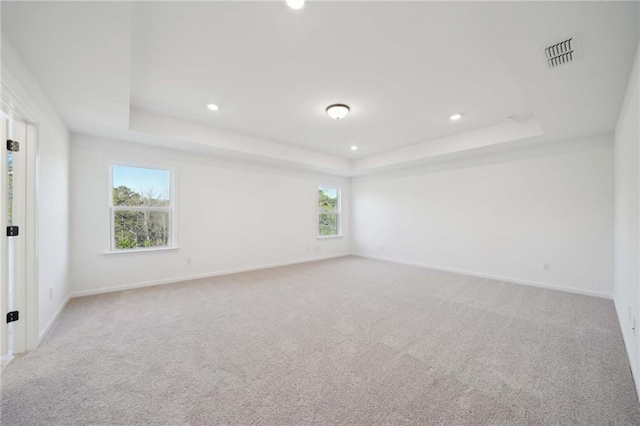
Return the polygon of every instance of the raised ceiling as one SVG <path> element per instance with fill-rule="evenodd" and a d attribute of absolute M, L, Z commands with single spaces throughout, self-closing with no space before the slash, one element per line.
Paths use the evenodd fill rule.
<path fill-rule="evenodd" d="M 638 44 L 638 3 L 601 2 L 463 3 L 412 2 L 309 2 L 300 12 L 289 9 L 284 2 L 3 2 L 2 7 L 2 31 L 41 83 L 71 130 L 162 144 L 173 143 L 186 149 L 210 147 L 218 153 L 284 161 L 343 174 L 366 170 L 368 164 L 406 163 L 409 153 L 429 152 L 429 147 L 448 146 L 460 150 L 524 139 L 551 140 L 612 131 Z M 568 65 L 549 70 L 544 59 L 543 47 L 578 33 L 583 55 Z M 332 103 L 348 103 L 352 110 L 346 120 L 329 120 L 323 108 Z M 221 106 L 215 114 L 205 108 L 211 101 Z M 463 113 L 463 119 L 452 123 L 449 115 Z M 515 116 L 513 123 L 502 123 L 506 116 Z M 353 151 L 348 148 L 355 143 L 360 149 Z"/>
<path fill-rule="evenodd" d="M 362 157 L 496 123 L 504 116 L 531 112 L 529 107 L 510 70 L 501 62 L 500 53 L 482 31 L 472 9 L 463 4 L 429 3 L 310 3 L 298 13 L 287 8 L 284 2 L 234 3 L 203 2 L 187 6 L 181 3 L 139 3 L 134 6 L 133 47 L 131 97 L 134 106 L 195 121 L 222 129 L 337 156 Z M 352 108 L 348 118 L 339 122 L 326 118 L 325 107 L 334 103 L 346 103 Z M 210 100 L 220 104 L 221 110 L 213 115 L 204 107 Z M 448 117 L 455 112 L 465 113 L 465 119 L 454 123 Z M 355 154 L 348 149 L 354 143 L 362 147 Z"/>

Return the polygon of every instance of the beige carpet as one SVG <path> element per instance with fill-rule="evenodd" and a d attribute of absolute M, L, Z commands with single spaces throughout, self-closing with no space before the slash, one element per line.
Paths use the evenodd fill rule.
<path fill-rule="evenodd" d="M 72 300 L 41 347 L 13 361 L 2 375 L 2 425 L 9 425 L 266 424 L 541 424 L 640 425 L 640 412 L 612 301 L 351 257 Z"/>

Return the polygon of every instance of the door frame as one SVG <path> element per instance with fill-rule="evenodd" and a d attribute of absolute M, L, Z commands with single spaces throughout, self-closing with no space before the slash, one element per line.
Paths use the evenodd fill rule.
<path fill-rule="evenodd" d="M 20 321 L 24 321 L 24 336 L 16 336 L 14 343 L 14 355 L 26 351 L 33 349 L 39 345 L 39 276 L 38 237 L 39 233 L 38 224 L 39 151 L 38 130 L 39 120 L 37 116 L 19 97 L 4 80 L 0 78 L 0 109 L 13 119 L 24 122 L 27 126 L 27 139 L 29 143 L 23 143 L 24 149 L 26 166 L 25 179 L 26 193 L 25 203 L 26 209 L 25 222 L 19 233 L 24 234 L 25 254 L 24 264 L 25 268 L 24 312 L 20 312 Z M 6 141 L 2 141 L 3 146 Z"/>

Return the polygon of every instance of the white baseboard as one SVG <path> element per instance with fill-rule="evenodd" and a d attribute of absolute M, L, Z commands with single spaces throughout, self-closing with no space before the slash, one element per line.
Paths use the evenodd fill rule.
<path fill-rule="evenodd" d="M 83 290 L 72 292 L 70 296 L 72 298 L 88 296 L 152 286 L 163 285 L 193 280 L 252 271 L 299 264 L 350 256 L 350 253 L 343 254 L 317 257 L 285 262 L 276 263 L 251 267 L 232 269 L 202 274 L 149 281 L 102 288 L 97 289 Z"/>
<path fill-rule="evenodd" d="M 10 355 L 5 355 L 1 357 L 0 358 L 0 375 L 4 369 L 5 369 L 14 358 L 14 355 L 12 354 Z"/>
<path fill-rule="evenodd" d="M 360 257 L 391 262 L 399 264 L 418 267 L 452 273 L 489 279 L 542 288 L 578 294 L 592 296 L 609 299 L 614 299 L 612 294 L 558 285 L 525 280 L 476 272 L 425 264 L 369 255 L 355 253 L 352 255 Z"/>
<path fill-rule="evenodd" d="M 628 334 L 624 332 L 624 327 L 629 325 L 625 319 L 624 313 L 619 306 L 615 298 L 614 299 L 614 304 L 616 312 L 618 318 L 618 322 L 621 328 L 621 332 L 623 340 L 626 350 L 632 375 L 636 388 L 637 396 L 640 402 L 640 377 L 637 376 L 638 372 L 636 366 L 633 362 L 632 352 L 633 348 L 632 343 L 628 341 Z"/>
<path fill-rule="evenodd" d="M 72 296 L 70 294 L 64 301 L 55 313 L 51 319 L 45 327 L 39 334 L 38 346 L 41 343 L 48 333 L 70 300 Z"/>

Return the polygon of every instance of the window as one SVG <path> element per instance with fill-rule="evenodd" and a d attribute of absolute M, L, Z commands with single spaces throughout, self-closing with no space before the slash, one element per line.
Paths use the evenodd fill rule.
<path fill-rule="evenodd" d="M 114 251 L 173 247 L 173 210 L 172 171 L 167 169 L 155 169 L 143 167 L 136 167 L 112 164 L 111 169 L 111 250 Z"/>
<path fill-rule="evenodd" d="M 341 207 L 340 196 L 340 188 L 324 187 L 318 187 L 318 204 L 317 208 L 318 216 L 318 237 L 331 237 L 340 236 L 340 211 Z"/>

